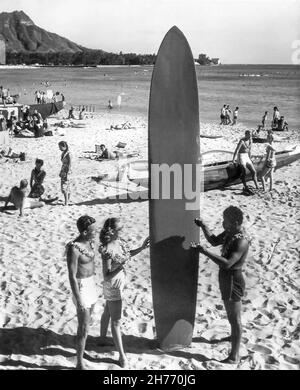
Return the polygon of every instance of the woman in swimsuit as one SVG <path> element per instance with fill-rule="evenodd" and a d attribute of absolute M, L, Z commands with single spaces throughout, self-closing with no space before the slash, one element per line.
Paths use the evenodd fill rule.
<path fill-rule="evenodd" d="M 140 247 L 134 250 L 130 250 L 126 242 L 118 237 L 122 227 L 118 218 L 108 218 L 105 222 L 100 234 L 100 243 L 99 252 L 102 257 L 103 274 L 104 278 L 103 286 L 104 290 L 104 297 L 106 300 L 106 305 L 101 320 L 100 338 L 99 345 L 103 345 L 107 344 L 106 336 L 110 317 L 111 319 L 111 329 L 114 342 L 119 354 L 119 362 L 122 368 L 127 365 L 127 359 L 123 347 L 121 333 L 122 297 L 122 293 L 125 286 L 126 276 L 125 270 L 127 261 L 132 257 L 138 254 L 149 246 L 149 238 L 146 239 Z"/>
<path fill-rule="evenodd" d="M 231 351 L 228 357 L 222 362 L 234 364 L 239 362 L 239 352 L 242 332 L 241 317 L 241 300 L 244 294 L 245 287 L 245 283 L 242 272 L 242 268 L 247 256 L 250 243 L 250 240 L 242 227 L 243 217 L 242 211 L 238 207 L 230 206 L 223 212 L 223 222 L 224 232 L 216 236 L 210 232 L 201 219 L 196 219 L 195 222 L 202 230 L 207 241 L 213 246 L 217 246 L 222 245 L 222 249 L 221 256 L 216 255 L 199 244 L 191 243 L 191 247 L 195 249 L 200 253 L 205 255 L 220 267 L 219 272 L 219 285 L 222 298 L 231 328 Z"/>
<path fill-rule="evenodd" d="M 59 175 L 61 179 L 61 190 L 64 196 L 65 201 L 65 205 L 67 206 L 70 198 L 70 181 L 68 175 L 70 174 L 71 168 L 71 160 L 68 145 L 65 141 L 62 141 L 58 143 L 59 147 L 59 148 L 62 152 L 61 159 L 62 165 L 61 170 Z"/>
<path fill-rule="evenodd" d="M 38 198 L 40 199 L 42 195 L 43 195 L 45 190 L 43 184 L 44 178 L 45 180 L 46 172 L 42 169 L 44 162 L 44 161 L 40 159 L 36 159 L 35 166 L 35 167 L 32 171 L 30 181 L 30 185 L 31 189 L 30 193 L 27 197 L 34 198 Z"/>
<path fill-rule="evenodd" d="M 272 191 L 273 183 L 273 175 L 276 165 L 275 149 L 272 145 L 274 139 L 272 134 L 268 132 L 268 138 L 267 136 L 268 144 L 266 148 L 266 156 L 265 165 L 261 174 L 261 179 L 262 183 L 263 191 L 265 191 L 265 188 L 266 180 L 269 176 L 270 180 L 270 187 L 269 191 Z"/>

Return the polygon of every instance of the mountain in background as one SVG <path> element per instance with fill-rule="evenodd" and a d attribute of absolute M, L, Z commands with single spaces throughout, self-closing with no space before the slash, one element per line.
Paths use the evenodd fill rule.
<path fill-rule="evenodd" d="M 75 53 L 82 52 L 84 48 L 82 48 L 73 42 L 54 33 L 51 33 L 35 25 L 33 21 L 22 11 L 15 11 L 10 13 L 6 12 L 0 13 L 0 35 L 5 42 L 6 46 L 6 53 L 33 52 L 48 53 L 53 52 L 62 52 Z"/>
<path fill-rule="evenodd" d="M 39 27 L 22 11 L 0 12 L 0 41 L 5 42 L 6 54 L 6 63 L 15 65 L 20 64 L 24 64 L 59 65 L 87 66 L 108 65 L 154 65 L 156 58 L 156 54 L 116 53 L 112 53 L 101 50 L 88 49 L 54 33 L 49 32 Z M 200 54 L 196 61 L 201 65 L 217 64 L 219 59 L 214 59 L 210 60 L 205 54 Z"/>

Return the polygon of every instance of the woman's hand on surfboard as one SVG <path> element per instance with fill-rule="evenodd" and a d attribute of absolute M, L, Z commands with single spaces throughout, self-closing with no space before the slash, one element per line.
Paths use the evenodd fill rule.
<path fill-rule="evenodd" d="M 142 245 L 142 248 L 145 249 L 149 247 L 150 243 L 150 237 L 147 237 L 144 241 Z"/>

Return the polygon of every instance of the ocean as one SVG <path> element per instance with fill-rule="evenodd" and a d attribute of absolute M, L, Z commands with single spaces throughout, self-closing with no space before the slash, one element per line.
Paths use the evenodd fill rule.
<path fill-rule="evenodd" d="M 270 122 L 274 106 L 278 107 L 280 112 L 288 123 L 290 129 L 297 130 L 300 126 L 300 65 L 222 65 L 220 66 L 196 66 L 199 95 L 200 122 L 219 123 L 220 110 L 223 104 L 229 104 L 232 110 L 237 106 L 239 107 L 239 121 L 244 124 L 256 129 L 265 111 L 269 111 L 268 121 Z M 0 85 L 10 88 L 11 94 L 20 93 L 19 103 L 29 104 L 34 102 L 34 91 L 39 90 L 45 90 L 50 89 L 64 93 L 68 104 L 78 106 L 82 105 L 91 106 L 98 112 L 103 112 L 107 110 L 108 99 L 117 111 L 117 98 L 121 93 L 122 101 L 120 112 L 147 117 L 151 78 L 153 67 L 149 66 L 106 66 L 97 68 L 65 68 L 61 67 L 29 68 L 0 68 Z M 51 85 L 48 87 L 44 86 L 47 81 Z"/>

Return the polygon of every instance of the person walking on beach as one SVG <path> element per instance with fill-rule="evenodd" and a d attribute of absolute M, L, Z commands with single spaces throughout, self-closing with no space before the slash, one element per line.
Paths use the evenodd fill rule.
<path fill-rule="evenodd" d="M 231 119 L 231 111 L 229 105 L 227 105 L 225 111 L 225 124 L 228 125 L 232 122 Z"/>
<path fill-rule="evenodd" d="M 113 106 L 110 100 L 108 102 L 108 108 L 109 110 L 113 109 Z"/>
<path fill-rule="evenodd" d="M 274 107 L 273 116 L 272 124 L 272 128 L 277 128 L 278 124 L 278 122 L 280 119 L 280 113 L 277 107 Z"/>
<path fill-rule="evenodd" d="M 233 121 L 231 125 L 232 126 L 237 124 L 238 114 L 239 107 L 236 107 L 233 114 Z"/>
<path fill-rule="evenodd" d="M 70 196 L 70 181 L 69 177 L 71 170 L 71 159 L 67 142 L 63 141 L 60 141 L 58 145 L 59 145 L 59 148 L 62 152 L 61 159 L 62 165 L 61 170 L 59 175 L 61 179 L 61 190 L 64 196 L 65 204 L 65 206 L 67 206 L 69 202 Z"/>
<path fill-rule="evenodd" d="M 265 129 L 265 126 L 268 115 L 268 111 L 265 111 L 265 112 L 262 118 L 262 129 Z"/>
<path fill-rule="evenodd" d="M 268 144 L 266 148 L 266 155 L 265 164 L 263 170 L 261 174 L 261 179 L 263 190 L 264 192 L 265 190 L 266 179 L 269 178 L 270 180 L 270 186 L 269 191 L 272 191 L 273 187 L 273 176 L 276 165 L 276 159 L 275 155 L 276 151 L 272 144 L 273 144 L 274 137 L 270 131 L 267 137 L 267 140 Z"/>
<path fill-rule="evenodd" d="M 134 250 L 130 250 L 126 242 L 119 237 L 119 233 L 122 228 L 121 224 L 118 218 L 108 218 L 105 222 L 100 234 L 100 243 L 99 252 L 102 257 L 103 274 L 104 280 L 103 284 L 104 292 L 104 296 L 106 303 L 104 311 L 101 318 L 100 336 L 99 345 L 107 345 L 107 340 L 106 336 L 110 319 L 111 319 L 111 330 L 114 342 L 119 354 L 119 363 L 122 368 L 127 367 L 127 359 L 124 350 L 122 341 L 121 330 L 122 302 L 122 292 L 125 286 L 126 280 L 126 275 L 125 270 L 127 261 L 132 257 L 138 254 L 149 246 L 149 238 L 146 239 L 140 247 Z"/>
<path fill-rule="evenodd" d="M 204 222 L 200 219 L 195 219 L 195 224 L 201 228 L 207 241 L 213 246 L 222 246 L 221 256 L 214 253 L 204 247 L 199 243 L 191 243 L 191 247 L 207 257 L 219 266 L 219 286 L 222 298 L 231 328 L 231 335 L 228 339 L 231 343 L 231 350 L 228 357 L 222 363 L 237 364 L 239 361 L 239 353 L 242 333 L 241 314 L 241 300 L 244 294 L 245 288 L 245 282 L 242 272 L 242 268 L 246 260 L 250 244 L 250 240 L 242 226 L 243 220 L 243 212 L 237 207 L 231 206 L 223 211 L 223 226 L 224 230 L 220 235 L 215 235 L 211 233 Z"/>
<path fill-rule="evenodd" d="M 221 109 L 220 120 L 221 120 L 220 125 L 223 125 L 227 123 L 225 123 L 226 115 L 226 106 L 225 103 Z"/>
<path fill-rule="evenodd" d="M 234 153 L 233 160 L 233 164 L 237 160 L 242 169 L 241 178 L 242 182 L 244 186 L 244 191 L 250 191 L 246 183 L 246 173 L 248 168 L 252 176 L 256 189 L 258 189 L 257 174 L 253 164 L 251 160 L 252 136 L 250 130 L 246 130 L 245 135 L 239 142 Z"/>
<path fill-rule="evenodd" d="M 66 119 L 75 119 L 74 114 L 74 108 L 72 105 L 69 111 L 68 118 Z"/>
<path fill-rule="evenodd" d="M 79 120 L 81 120 L 85 119 L 85 114 L 84 116 L 85 108 L 84 106 L 80 111 L 79 114 Z"/>
<path fill-rule="evenodd" d="M 95 219 L 87 215 L 83 215 L 77 221 L 77 227 L 80 235 L 73 241 L 67 244 L 66 251 L 69 280 L 73 296 L 73 301 L 76 307 L 78 320 L 77 339 L 77 369 L 85 369 L 85 366 L 83 357 L 90 324 L 91 316 L 94 306 L 98 299 L 97 289 L 95 279 L 95 256 L 94 243 L 96 236 L 96 230 Z"/>
<path fill-rule="evenodd" d="M 118 95 L 117 100 L 118 109 L 122 108 L 121 107 L 122 97 L 121 95 L 122 94 Z"/>
<path fill-rule="evenodd" d="M 26 179 L 22 179 L 19 187 L 16 186 L 12 188 L 4 206 L 4 211 L 6 210 L 9 203 L 12 203 L 15 207 L 16 209 L 20 211 L 20 217 L 24 215 L 23 214 L 24 209 L 29 208 L 31 209 L 43 207 L 46 204 L 43 202 L 34 200 L 26 198 L 26 194 L 28 186 L 28 182 Z"/>

